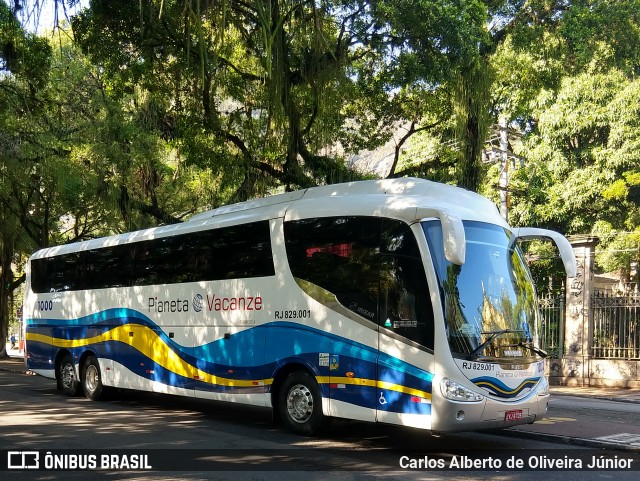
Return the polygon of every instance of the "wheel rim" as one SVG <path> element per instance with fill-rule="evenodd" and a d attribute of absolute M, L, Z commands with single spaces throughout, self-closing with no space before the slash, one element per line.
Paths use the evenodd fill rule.
<path fill-rule="evenodd" d="M 95 392 L 98 386 L 99 382 L 99 374 L 97 368 L 92 363 L 86 367 L 85 374 L 85 388 L 91 393 Z"/>
<path fill-rule="evenodd" d="M 297 384 L 290 389 L 287 398 L 287 412 L 292 420 L 298 423 L 303 423 L 309 420 L 313 413 L 314 400 L 311 391 L 305 386 L 301 384 Z"/>
<path fill-rule="evenodd" d="M 61 369 L 61 380 L 62 384 L 65 389 L 71 389 L 75 381 L 75 369 L 71 363 L 65 363 Z"/>

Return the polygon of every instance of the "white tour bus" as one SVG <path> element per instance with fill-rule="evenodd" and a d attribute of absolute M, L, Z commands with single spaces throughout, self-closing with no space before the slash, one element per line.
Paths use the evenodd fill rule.
<path fill-rule="evenodd" d="M 534 285 L 517 241 L 521 238 L 550 238 L 557 243 L 569 277 L 575 273 L 575 259 L 568 241 L 556 232 L 530 228 L 510 229 L 489 200 L 465 190 L 419 179 L 398 179 L 323 186 L 222 207 L 193 217 L 188 222 L 39 250 L 28 261 L 23 315 L 26 328 L 26 363 L 30 370 L 56 380 L 60 389 L 71 396 L 81 389 L 88 398 L 98 400 L 106 387 L 135 389 L 271 407 L 289 430 L 306 435 L 317 431 L 329 416 L 447 431 L 503 427 L 540 420 L 546 413 L 549 394 L 544 367 L 544 352 L 537 346 L 539 322 Z"/>

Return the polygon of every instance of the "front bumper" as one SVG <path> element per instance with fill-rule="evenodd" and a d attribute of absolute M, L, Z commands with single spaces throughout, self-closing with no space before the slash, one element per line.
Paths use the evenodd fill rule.
<path fill-rule="evenodd" d="M 523 424 L 529 424 L 544 418 L 547 412 L 549 399 L 548 393 L 537 391 L 518 401 L 505 401 L 487 398 L 480 402 L 462 402 L 449 400 L 442 397 L 434 398 L 432 430 L 444 432 L 505 428 Z M 507 412 L 519 412 L 520 418 L 508 420 Z"/>

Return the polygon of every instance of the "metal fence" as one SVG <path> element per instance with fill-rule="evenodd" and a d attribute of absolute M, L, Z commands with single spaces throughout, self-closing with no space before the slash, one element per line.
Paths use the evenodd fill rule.
<path fill-rule="evenodd" d="M 541 295 L 538 299 L 541 322 L 541 346 L 548 354 L 552 358 L 560 358 L 563 352 L 565 304 L 565 295 L 564 290 L 560 292 L 551 292 Z"/>
<path fill-rule="evenodd" d="M 623 293 L 617 293 L 607 290 L 595 290 L 592 296 L 593 324 L 593 335 L 591 341 L 591 354 L 593 358 L 610 359 L 640 359 L 640 292 L 637 285 L 627 287 Z"/>

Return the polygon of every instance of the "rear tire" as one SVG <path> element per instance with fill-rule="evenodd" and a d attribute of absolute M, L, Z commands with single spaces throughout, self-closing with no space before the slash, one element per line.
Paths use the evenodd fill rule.
<path fill-rule="evenodd" d="M 62 359 L 59 365 L 57 379 L 58 377 L 58 384 L 63 393 L 69 396 L 75 396 L 78 391 L 79 384 L 74 363 L 70 354 L 66 354 Z"/>
<path fill-rule="evenodd" d="M 322 399 L 319 387 L 314 378 L 304 371 L 297 371 L 288 375 L 282 385 L 278 395 L 278 410 L 283 423 L 289 430 L 297 434 L 310 436 L 318 432 L 325 425 L 325 417 L 322 411 Z"/>
<path fill-rule="evenodd" d="M 104 388 L 101 378 L 101 374 L 98 359 L 94 356 L 90 356 L 85 359 L 82 371 L 82 385 L 85 396 L 88 399 L 96 401 L 102 397 Z"/>

